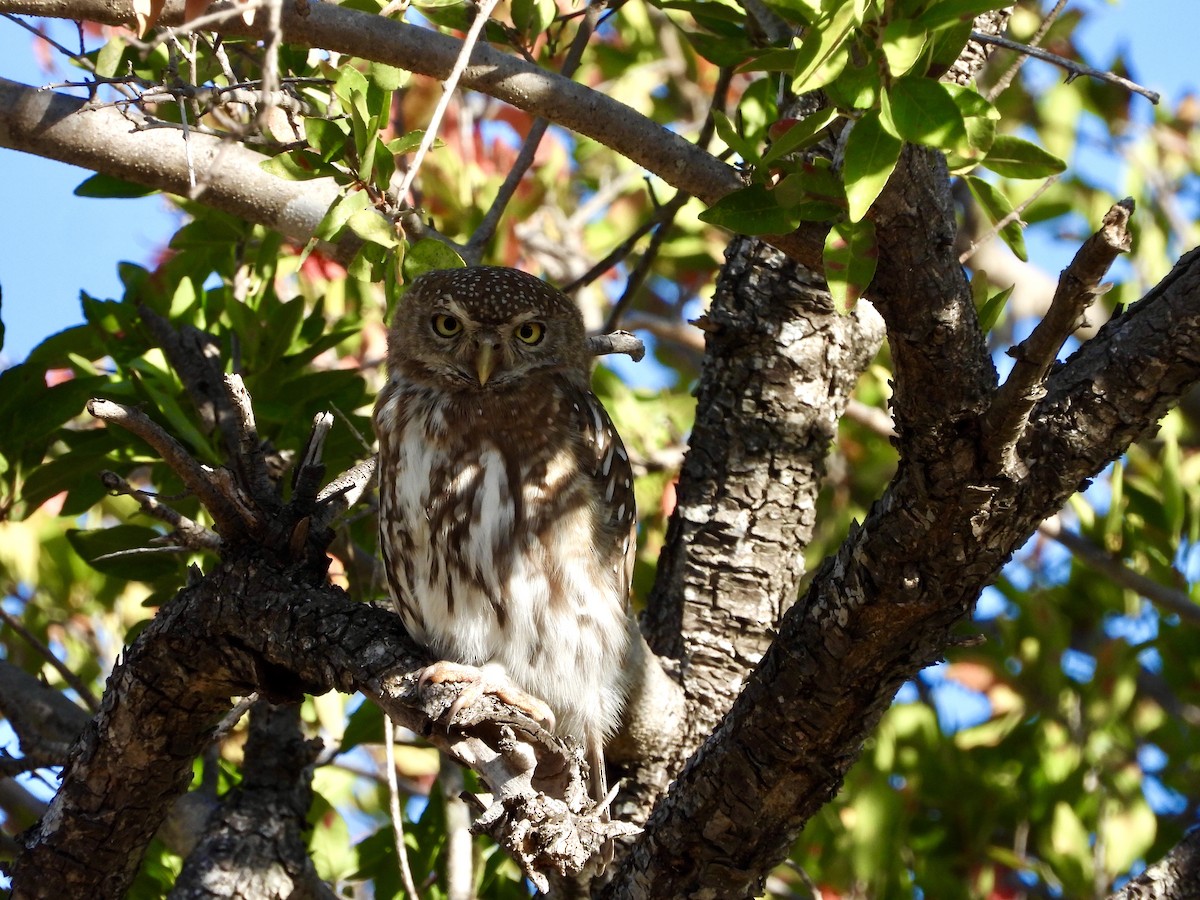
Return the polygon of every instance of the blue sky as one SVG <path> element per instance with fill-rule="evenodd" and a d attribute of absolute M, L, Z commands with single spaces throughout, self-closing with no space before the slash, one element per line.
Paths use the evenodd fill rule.
<path fill-rule="evenodd" d="M 132 200 L 100 200 L 73 197 L 72 190 L 89 175 L 83 170 L 0 148 L 0 286 L 3 290 L 1 317 L 7 330 L 0 360 L 18 362 L 45 336 L 81 321 L 79 290 L 101 297 L 120 296 L 115 264 L 123 259 L 146 264 L 177 227 L 177 219 L 159 196 Z M 1098 64 L 1106 62 L 1117 47 L 1126 47 L 1132 56 L 1135 79 L 1163 93 L 1165 103 L 1174 103 L 1187 89 L 1200 89 L 1200 69 L 1195 62 L 1194 36 L 1200 32 L 1200 4 L 1195 0 L 1128 0 L 1114 4 L 1101 0 L 1073 0 L 1071 6 L 1095 11 L 1085 36 Z M 8 20 L 0 20 L 0 76 L 39 86 L 49 80 L 34 61 L 29 33 Z M 1030 249 L 1037 259 L 1036 241 Z"/>

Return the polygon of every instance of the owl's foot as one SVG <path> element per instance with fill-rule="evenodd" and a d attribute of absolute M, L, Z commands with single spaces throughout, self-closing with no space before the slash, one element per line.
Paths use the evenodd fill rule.
<path fill-rule="evenodd" d="M 555 730 L 555 715 L 546 703 L 523 690 L 513 683 L 500 665 L 488 665 L 477 667 L 443 660 L 426 667 L 422 672 L 419 679 L 420 688 L 431 682 L 436 684 L 457 683 L 466 685 L 452 705 L 446 715 L 446 722 L 452 723 L 460 711 L 474 703 L 485 694 L 490 694 L 525 712 L 549 731 Z"/>

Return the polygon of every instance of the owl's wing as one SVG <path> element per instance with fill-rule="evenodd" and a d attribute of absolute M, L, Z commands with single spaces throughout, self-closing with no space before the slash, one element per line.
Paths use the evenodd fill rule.
<path fill-rule="evenodd" d="M 607 556 L 617 573 L 623 575 L 622 584 L 627 598 L 636 552 L 636 508 L 632 472 L 627 451 L 609 415 L 597 397 L 589 390 L 578 390 L 572 398 L 572 412 L 576 419 L 576 429 L 582 438 L 578 447 L 580 469 L 591 478 L 600 516 L 598 535 L 605 546 L 597 548 Z"/>

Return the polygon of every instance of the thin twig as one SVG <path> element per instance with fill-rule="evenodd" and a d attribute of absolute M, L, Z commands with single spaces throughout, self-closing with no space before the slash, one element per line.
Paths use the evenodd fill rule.
<path fill-rule="evenodd" d="M 161 499 L 153 493 L 133 487 L 123 477 L 112 471 L 105 470 L 100 473 L 101 482 L 110 493 L 132 497 L 139 505 L 142 513 L 172 526 L 174 532 L 170 537 L 181 546 L 194 550 L 219 550 L 222 545 L 219 535 L 163 503 Z"/>
<path fill-rule="evenodd" d="M 631 305 L 637 293 L 643 285 L 679 211 L 690 197 L 680 192 L 663 208 L 659 223 L 653 231 L 649 244 L 628 276 L 621 296 L 611 309 L 603 327 L 606 332 L 616 330 L 620 325 L 622 318 Z"/>
<path fill-rule="evenodd" d="M 1140 94 L 1155 104 L 1159 103 L 1161 97 L 1158 93 L 1113 73 L 1088 66 L 1035 47 L 1017 42 L 1001 37 L 973 31 L 971 35 L 972 40 L 1009 49 L 1058 66 L 1066 70 L 1068 83 L 1081 76 L 1086 76 L 1118 85 L 1134 93 Z"/>
<path fill-rule="evenodd" d="M 277 489 L 270 476 L 262 443 L 258 433 L 251 398 L 239 374 L 224 375 L 224 382 L 229 402 L 238 419 L 227 428 L 222 424 L 228 447 L 242 476 L 244 487 L 248 489 L 261 508 L 268 509 L 278 506 L 279 497 Z M 220 412 L 223 407 L 218 407 L 220 419 L 224 419 Z"/>
<path fill-rule="evenodd" d="M 211 26 L 220 24 L 232 19 L 242 19 L 266 5 L 264 0 L 246 0 L 246 2 L 202 15 L 177 26 L 163 28 L 162 32 L 153 39 L 143 45 L 148 50 L 153 49 L 160 44 L 180 35 L 202 30 L 212 30 Z"/>
<path fill-rule="evenodd" d="M 581 276 L 562 289 L 569 296 L 592 282 L 629 255 L 644 235 L 659 228 L 647 254 L 652 260 L 662 242 L 667 227 L 690 197 L 687 192 L 678 191 L 668 203 L 657 208 L 654 215 L 640 226 L 619 245 Z M 697 137 L 697 146 L 702 149 L 708 146 L 715 132 L 715 110 L 723 112 L 732 78 L 732 70 L 724 67 L 720 71 L 706 119 Z M 628 286 L 609 316 L 605 330 L 614 330 L 630 303 L 633 293 Z"/>
<path fill-rule="evenodd" d="M 225 540 L 243 531 L 250 525 L 239 510 L 239 505 L 217 488 L 213 472 L 208 470 L 195 460 L 177 440 L 141 411 L 105 399 L 95 398 L 88 402 L 87 411 L 95 418 L 120 426 L 141 438 L 155 450 L 163 461 L 180 477 L 186 487 L 192 491 L 213 516 L 219 532 Z"/>
<path fill-rule="evenodd" d="M 342 514 L 355 505 L 375 477 L 376 458 L 372 456 L 356 465 L 332 481 L 317 494 L 318 513 L 314 518 L 314 524 L 319 527 L 327 527 Z"/>
<path fill-rule="evenodd" d="M 257 114 L 257 124 L 260 131 L 270 133 L 270 117 L 274 106 L 273 99 L 279 84 L 279 69 L 278 54 L 282 39 L 282 0 L 267 0 L 266 5 L 267 20 L 262 69 L 262 101 Z"/>
<path fill-rule="evenodd" d="M 994 102 L 997 97 L 1007 89 L 1029 56 L 1020 53 L 1012 64 L 985 94 L 986 99 L 990 102 Z M 1038 47 L 1052 25 L 1057 19 L 1067 4 L 1067 0 L 1058 0 L 1054 8 L 1044 17 L 1037 30 L 1027 43 L 1029 47 Z"/>
<path fill-rule="evenodd" d="M 1061 178 L 1061 174 L 1055 174 L 1050 176 L 1027 198 L 1019 204 L 1009 213 L 996 222 L 986 231 L 976 239 L 960 254 L 959 263 L 964 264 L 984 245 L 994 238 L 1004 228 L 1012 222 L 1019 221 L 1025 210 L 1030 206 L 1047 190 Z"/>
<path fill-rule="evenodd" d="M 1028 338 L 1010 352 L 1016 361 L 1009 376 L 997 390 L 983 423 L 985 432 L 989 437 L 989 452 L 998 470 L 1016 478 L 1021 474 L 1016 448 L 1025 430 L 1030 413 L 1045 391 L 1044 381 L 1064 342 L 1081 323 L 1086 309 L 1102 291 L 1101 281 L 1118 255 L 1130 249 L 1129 221 L 1134 208 L 1133 198 L 1126 198 L 1113 206 L 1105 216 L 1101 228 L 1084 242 L 1074 259 L 1062 273 L 1049 309 Z"/>
<path fill-rule="evenodd" d="M 453 97 L 454 91 L 466 68 L 479 37 L 488 19 L 498 0 L 482 0 L 466 36 L 453 68 L 443 86 L 443 93 L 435 109 L 418 148 L 413 157 L 396 193 L 397 199 L 401 204 L 405 203 L 407 195 L 428 151 L 437 137 L 442 119 Z"/>
<path fill-rule="evenodd" d="M 419 895 L 414 883 L 404 835 L 404 824 L 400 804 L 396 770 L 394 743 L 394 725 L 389 715 L 384 714 L 386 733 L 384 742 L 389 796 L 389 810 L 393 826 L 395 846 L 400 865 L 402 880 L 408 897 L 412 900 L 419 900 Z"/>
<path fill-rule="evenodd" d="M 88 687 L 63 662 L 58 659 L 50 648 L 44 644 L 24 626 L 22 622 L 0 607 L 0 619 L 37 651 L 59 674 L 81 699 L 93 714 L 98 710 L 98 700 Z"/>
<path fill-rule="evenodd" d="M 1200 624 L 1200 607 L 1186 593 L 1172 589 L 1136 571 L 1105 553 L 1084 537 L 1063 527 L 1060 517 L 1056 515 L 1044 521 L 1039 527 L 1039 532 L 1059 543 L 1091 568 L 1120 585 L 1133 591 L 1149 600 L 1164 611 L 1176 614 L 1193 623 Z"/>
<path fill-rule="evenodd" d="M 483 219 L 465 246 L 464 257 L 469 264 L 476 264 L 480 260 L 484 246 L 492 239 L 503 213 L 525 175 L 534 162 L 539 145 L 550 123 L 548 119 L 538 117 L 532 124 L 518 155 Z M 596 0 L 587 6 L 560 72 L 565 77 L 571 77 L 578 68 L 587 44 L 593 34 L 602 11 L 607 5 L 607 0 Z"/>

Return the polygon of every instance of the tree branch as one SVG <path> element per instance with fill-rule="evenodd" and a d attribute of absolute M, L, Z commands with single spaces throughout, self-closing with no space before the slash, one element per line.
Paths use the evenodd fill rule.
<path fill-rule="evenodd" d="M 157 130 L 133 131 L 128 118 L 116 109 L 87 109 L 86 101 L 53 92 L 44 92 L 0 77 L 0 146 L 54 159 L 186 197 L 189 193 L 185 149 L 180 134 Z M 265 156 L 212 136 L 193 133 L 189 138 L 194 165 L 206 175 L 202 202 L 251 222 L 260 223 L 302 242 L 310 237 L 337 195 L 337 186 L 330 178 L 295 183 L 267 174 L 259 167 Z"/>
<path fill-rule="evenodd" d="M 1107 325 L 1049 379 L 1047 398 L 1036 409 L 1021 453 L 1031 466 L 1026 479 L 989 481 L 983 449 L 969 429 L 924 460 L 903 458 L 896 479 L 868 516 L 816 575 L 805 599 L 786 613 L 778 634 L 713 738 L 686 767 L 652 817 L 605 896 L 628 898 L 690 895 L 703 889 L 713 896 L 741 897 L 761 892 L 763 875 L 783 858 L 803 823 L 833 796 L 900 684 L 946 652 L 952 628 L 968 616 L 982 587 L 991 581 L 1012 552 L 1085 481 L 1148 429 L 1200 376 L 1200 251 L 1192 251 L 1144 300 Z"/>
<path fill-rule="evenodd" d="M 1068 267 L 1063 270 L 1050 308 L 1026 340 L 1009 352 L 1016 362 L 1009 376 L 998 390 L 984 419 L 984 429 L 990 440 L 989 451 L 996 468 L 1014 478 L 1023 475 L 1015 449 L 1026 427 L 1030 413 L 1044 393 L 1044 381 L 1064 342 L 1081 324 L 1086 310 L 1102 291 L 1101 281 L 1118 255 L 1129 251 L 1132 241 L 1128 225 L 1134 206 L 1132 198 L 1126 198 L 1109 210 L 1100 229 L 1085 241 Z"/>
<path fill-rule="evenodd" d="M 667 183 L 710 204 L 745 185 L 739 172 L 711 154 L 626 105 L 575 82 L 485 45 L 476 47 L 460 83 L 598 141 L 661 177 Z M 285 4 L 282 20 L 283 37 L 287 43 L 324 48 L 392 65 L 444 81 L 449 75 L 463 43 L 436 31 L 329 4 L 314 4 L 303 15 L 293 4 Z M 97 121 L 90 121 L 75 138 L 88 147 L 62 146 L 53 148 L 76 159 L 34 149 L 39 114 L 33 117 L 33 127 L 4 128 L 4 109 L 20 98 L 0 90 L 0 145 L 57 158 L 143 184 L 187 195 L 186 163 L 179 135 L 170 147 L 174 178 L 166 178 L 161 165 L 147 163 L 147 145 L 135 154 L 133 144 L 118 152 L 108 152 L 96 135 Z M 265 222 L 263 213 L 239 187 L 214 170 L 205 190 L 217 194 L 204 202 L 301 238 L 310 210 L 312 194 L 284 181 L 288 188 L 269 191 L 267 214 L 280 224 Z M 131 0 L 0 0 L 0 12 L 75 19 L 81 17 L 104 24 L 132 26 L 136 18 Z M 821 271 L 824 242 L 828 226 L 807 222 L 791 234 L 767 236 L 769 242 L 816 271 Z M 266 33 L 260 17 L 248 26 L 240 17 L 241 8 L 229 0 L 211 5 L 212 11 L 235 10 L 240 13 L 221 24 L 220 34 L 260 38 Z M 160 20 L 164 25 L 181 22 L 182 0 L 169 1 Z M 207 146 L 194 143 L 204 135 L 190 136 L 200 166 L 212 163 Z M 309 235 L 334 199 L 330 195 L 307 231 Z M 65 115 L 64 99 L 56 101 L 55 120 Z M 279 199 L 281 191 L 301 208 L 293 209 Z M 32 93 L 32 89 L 0 80 L 0 87 L 11 85 Z M 102 124 L 124 131 L 115 121 Z"/>
<path fill-rule="evenodd" d="M 1158 104 L 1161 95 L 1130 80 L 1107 71 L 1097 69 L 1054 54 L 1038 47 L 1024 44 L 996 35 L 973 32 L 971 36 L 973 40 L 1011 50 L 1058 66 L 1066 70 L 1068 83 L 1081 76 L 1085 76 L 1115 84 L 1149 99 L 1151 103 Z"/>
<path fill-rule="evenodd" d="M 464 710 L 449 731 L 442 719 L 456 696 L 455 689 L 440 685 L 418 692 L 417 674 L 427 663 L 393 612 L 354 602 L 333 586 L 314 586 L 312 569 L 283 569 L 258 558 L 223 564 L 161 609 L 114 671 L 98 717 L 88 725 L 63 776 L 63 784 L 41 826 L 27 838 L 27 848 L 13 870 L 14 897 L 123 897 L 149 839 L 191 779 L 193 759 L 203 750 L 233 697 L 259 690 L 281 703 L 334 689 L 349 693 L 361 691 L 379 703 L 394 720 L 482 772 L 497 799 L 488 809 L 490 831 L 529 865 L 546 866 L 562 859 L 537 838 L 560 838 L 562 851 L 578 862 L 624 826 L 599 821 L 590 811 L 581 748 L 556 739 L 521 713 L 488 696 Z M 544 831 L 521 829 L 521 816 L 540 816 Z"/>

